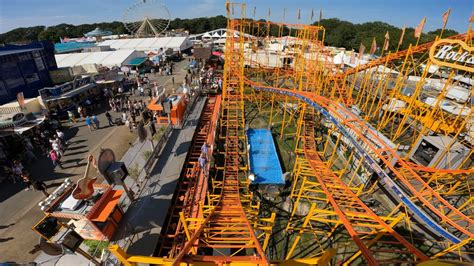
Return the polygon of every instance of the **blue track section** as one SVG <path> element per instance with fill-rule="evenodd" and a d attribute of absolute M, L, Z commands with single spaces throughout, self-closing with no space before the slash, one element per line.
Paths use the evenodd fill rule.
<path fill-rule="evenodd" d="M 386 186 L 387 188 L 391 189 L 410 210 L 415 215 L 423 221 L 425 225 L 431 228 L 439 235 L 451 242 L 457 244 L 461 242 L 461 240 L 443 228 L 417 206 L 409 198 L 395 182 L 391 178 L 364 149 L 360 145 L 337 119 L 325 109 L 309 98 L 294 92 L 286 91 L 272 88 L 254 87 L 254 89 L 269 92 L 282 94 L 302 100 L 316 109 L 325 117 L 331 121 L 340 131 L 343 135 L 349 139 L 354 146 L 363 156 L 365 160 L 365 164 L 369 167 L 379 176 Z"/>
<path fill-rule="evenodd" d="M 255 174 L 256 178 L 252 183 L 265 184 L 285 184 L 282 174 L 282 170 L 277 153 L 275 144 L 270 130 L 266 129 L 248 129 L 247 134 L 248 144 L 250 144 L 249 156 L 251 172 Z"/>

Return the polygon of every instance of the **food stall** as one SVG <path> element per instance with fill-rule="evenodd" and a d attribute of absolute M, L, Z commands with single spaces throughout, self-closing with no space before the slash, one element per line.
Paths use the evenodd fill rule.
<path fill-rule="evenodd" d="M 60 117 L 67 117 L 67 111 L 76 111 L 78 105 L 82 105 L 88 107 L 98 100 L 102 95 L 100 88 L 93 82 L 92 77 L 88 76 L 87 77 L 79 78 L 55 87 L 50 87 L 38 90 L 44 105 L 51 113 L 54 113 Z"/>
<path fill-rule="evenodd" d="M 187 100 L 184 93 L 174 94 L 167 97 L 156 98 L 152 98 L 150 102 L 147 107 L 150 110 L 156 112 L 156 116 L 157 124 L 161 126 L 163 125 L 167 125 L 170 123 L 173 125 L 179 125 L 183 121 L 183 117 L 186 109 L 187 104 Z"/>
<path fill-rule="evenodd" d="M 89 200 L 77 200 L 71 196 L 76 184 L 67 178 L 64 183 L 59 187 L 46 199 L 39 203 L 41 210 L 45 213 L 45 217 L 37 224 L 32 229 L 47 240 L 51 240 L 51 233 L 44 229 L 45 221 L 55 221 L 56 230 L 60 230 L 61 226 L 56 225 L 64 225 L 73 226 L 75 231 L 84 239 L 104 241 L 110 240 L 114 234 L 123 215 L 123 211 L 119 204 L 121 197 L 124 192 L 123 190 L 114 190 L 111 185 L 103 184 L 94 184 L 94 194 Z"/>

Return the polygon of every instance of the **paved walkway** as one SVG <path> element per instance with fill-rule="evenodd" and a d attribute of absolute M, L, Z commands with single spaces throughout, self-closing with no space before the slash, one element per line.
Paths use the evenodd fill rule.
<path fill-rule="evenodd" d="M 0 261 L 6 260 L 25 263 L 32 260 L 38 254 L 29 254 L 28 251 L 32 249 L 38 242 L 39 236 L 31 230 L 32 226 L 44 216 L 44 215 L 36 204 L 45 197 L 41 192 L 31 190 L 25 192 L 24 187 L 21 183 L 14 184 L 7 181 L 3 183 L 0 192 L 0 225 L 10 225 L 8 228 L 0 229 L 0 238 L 6 241 L 0 241 Z M 76 125 L 65 131 L 66 135 L 70 142 L 64 154 L 63 161 L 64 170 L 59 168 L 53 169 L 50 159 L 44 156 L 40 157 L 38 153 L 38 160 L 30 165 L 25 166 L 35 180 L 42 180 L 47 184 L 49 192 L 53 190 L 62 183 L 65 178 L 70 178 L 76 180 L 84 174 L 85 160 L 86 156 L 90 153 L 96 153 L 101 147 L 106 146 L 113 147 L 118 152 L 124 153 L 127 147 L 125 145 L 125 150 L 119 151 L 120 147 L 109 140 L 120 138 L 126 142 L 126 138 L 133 142 L 133 135 L 129 133 L 125 127 L 104 127 L 91 133 L 84 124 L 84 122 L 78 122 Z M 106 125 L 104 114 L 98 116 L 102 125 Z"/>
<path fill-rule="evenodd" d="M 116 239 L 119 245 L 127 249 L 127 253 L 137 255 L 152 256 L 158 241 L 160 232 L 173 196 L 179 176 L 183 167 L 188 150 L 202 111 L 205 104 L 205 98 L 201 97 L 197 99 L 195 107 L 185 123 L 183 129 L 173 131 L 150 175 L 150 179 L 146 182 L 139 199 L 130 206 L 119 227 L 120 229 L 116 235 Z"/>
<path fill-rule="evenodd" d="M 8 261 L 18 263 L 27 263 L 34 260 L 38 253 L 32 254 L 27 253 L 38 243 L 38 235 L 31 230 L 32 226 L 44 216 L 36 204 L 44 198 L 43 193 L 32 191 L 25 191 L 22 184 L 12 184 L 8 181 L 2 183 L 0 190 L 0 232 L 0 262 Z M 96 154 L 99 148 L 111 147 L 119 158 L 125 153 L 134 141 L 133 137 L 124 126 L 118 127 L 103 127 L 108 124 L 104 115 L 100 113 L 98 117 L 103 128 L 96 131 L 90 132 L 84 124 L 84 122 L 80 122 L 75 126 L 65 132 L 70 144 L 63 158 L 65 170 L 57 168 L 54 172 L 50 159 L 44 156 L 31 165 L 26 167 L 32 174 L 33 178 L 44 181 L 49 186 L 49 190 L 54 190 L 56 186 L 60 185 L 64 179 L 68 177 L 76 179 L 84 175 L 85 159 L 90 152 Z M 149 79 L 168 88 L 177 87 L 182 81 L 186 73 L 184 68 L 187 64 L 187 59 L 176 64 L 175 85 L 171 84 L 171 76 L 165 76 L 155 75 Z M 118 117 L 118 113 L 112 116 Z"/>
<path fill-rule="evenodd" d="M 116 233 L 114 241 L 122 247 L 126 247 L 129 254 L 152 256 L 158 241 L 160 232 L 173 196 L 179 176 L 185 160 L 194 133 L 205 103 L 205 98 L 201 97 L 196 100 L 195 107 L 185 123 L 183 129 L 173 130 L 169 138 L 151 172 L 149 178 L 142 183 L 142 188 L 138 195 L 138 199 L 129 206 L 119 226 L 119 230 Z M 82 266 L 88 265 L 89 262 L 81 256 L 72 254 L 55 257 L 42 253 L 34 261 L 46 266 L 63 265 L 77 265 Z M 150 149 L 147 142 L 141 143 L 137 140 L 129 149 L 120 160 L 124 162 L 129 167 L 136 164 L 141 167 L 146 162 L 141 158 L 141 154 L 145 151 Z M 133 191 L 137 191 L 134 180 L 130 178 L 126 178 L 126 183 L 129 187 L 133 187 Z M 124 202 L 128 202 L 127 198 L 123 198 Z"/>

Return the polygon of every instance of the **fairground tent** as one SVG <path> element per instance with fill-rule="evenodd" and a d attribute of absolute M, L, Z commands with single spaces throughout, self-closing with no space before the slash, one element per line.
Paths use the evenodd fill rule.
<path fill-rule="evenodd" d="M 156 50 L 164 50 L 171 49 L 176 52 L 179 52 L 188 49 L 192 47 L 192 42 L 186 37 L 158 37 L 154 38 L 143 38 L 125 39 L 109 40 L 102 42 L 97 45 L 102 46 L 109 46 L 113 49 L 118 50 L 124 50 L 122 49 L 142 51 L 146 52 Z"/>

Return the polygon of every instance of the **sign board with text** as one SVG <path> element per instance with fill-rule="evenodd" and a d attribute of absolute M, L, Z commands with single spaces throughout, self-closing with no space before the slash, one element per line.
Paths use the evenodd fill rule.
<path fill-rule="evenodd" d="M 435 64 L 439 66 L 443 66 L 465 71 L 470 72 L 474 72 L 474 47 L 470 46 L 461 40 L 442 39 L 435 42 L 431 47 L 429 54 L 431 61 Z"/>

